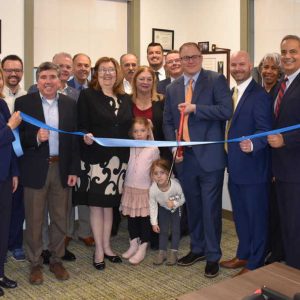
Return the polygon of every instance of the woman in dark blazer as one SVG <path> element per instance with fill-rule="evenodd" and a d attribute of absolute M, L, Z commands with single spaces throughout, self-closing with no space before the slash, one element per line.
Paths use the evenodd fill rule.
<path fill-rule="evenodd" d="M 106 138 L 119 138 L 127 139 L 132 118 L 131 102 L 129 96 L 124 93 L 122 81 L 123 79 L 119 65 L 115 59 L 107 57 L 102 57 L 95 64 L 93 77 L 89 88 L 81 91 L 78 101 L 78 128 L 86 134 L 81 144 L 81 164 L 82 174 L 75 189 L 74 197 L 75 203 L 89 205 L 91 226 L 95 241 L 95 251 L 93 264 L 96 269 L 101 270 L 105 268 L 104 257 L 112 262 L 117 263 L 121 262 L 121 258 L 112 251 L 110 244 L 110 239 L 113 217 L 113 207 L 118 207 L 120 203 L 123 183 L 129 157 L 129 148 L 110 147 L 110 148 L 100 146 L 91 139 L 92 136 Z"/>
<path fill-rule="evenodd" d="M 16 112 L 10 117 L 9 109 L 6 103 L 2 98 L 3 96 L 2 92 L 3 88 L 3 73 L 0 67 L 0 296 L 4 296 L 4 292 L 2 288 L 14 288 L 18 285 L 15 281 L 11 280 L 4 275 L 4 264 L 6 257 L 7 250 L 11 211 L 12 199 L 12 194 L 17 189 L 18 181 L 18 171 L 16 157 L 13 150 L 12 143 L 14 140 L 14 136 L 12 130 L 16 128 L 21 122 L 20 113 Z"/>

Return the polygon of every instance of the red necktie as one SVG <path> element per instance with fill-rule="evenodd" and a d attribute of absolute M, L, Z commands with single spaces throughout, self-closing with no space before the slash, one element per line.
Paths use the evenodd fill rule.
<path fill-rule="evenodd" d="M 276 119 L 278 117 L 279 113 L 279 111 L 282 100 L 284 94 L 286 89 L 286 83 L 288 80 L 288 79 L 286 76 L 283 81 L 281 83 L 279 91 L 277 97 L 275 107 L 275 111 L 274 111 Z"/>

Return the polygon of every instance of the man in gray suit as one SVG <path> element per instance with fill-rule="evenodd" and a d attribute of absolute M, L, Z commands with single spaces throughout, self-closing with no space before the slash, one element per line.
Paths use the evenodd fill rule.
<path fill-rule="evenodd" d="M 228 85 L 224 76 L 215 72 L 202 69 L 202 52 L 196 43 L 189 42 L 182 45 L 179 50 L 184 74 L 167 87 L 163 129 L 167 140 L 176 140 L 175 132 L 179 128 L 180 118 L 180 111 L 184 112 L 185 117 L 183 129 L 183 140 L 188 141 L 218 141 L 224 139 L 226 120 L 230 119 L 232 112 L 232 100 Z M 206 259 L 205 276 L 211 278 L 217 276 L 219 272 L 219 260 L 221 256 L 220 242 L 221 232 L 222 189 L 223 185 L 224 169 L 226 165 L 226 156 L 223 144 L 210 144 L 189 147 L 185 147 L 183 157 L 177 159 L 178 162 L 183 160 L 182 186 L 187 200 L 186 202 L 188 215 L 188 220 L 191 239 L 191 248 L 190 253 L 177 261 L 179 266 L 189 266 L 198 261 Z"/>

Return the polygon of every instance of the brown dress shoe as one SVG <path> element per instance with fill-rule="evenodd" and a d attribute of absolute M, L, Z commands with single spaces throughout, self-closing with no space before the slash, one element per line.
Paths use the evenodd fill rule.
<path fill-rule="evenodd" d="M 61 262 L 57 263 L 50 264 L 49 269 L 53 274 L 54 272 L 55 277 L 59 280 L 65 280 L 69 279 L 70 276 L 67 270 L 66 270 Z"/>
<path fill-rule="evenodd" d="M 247 264 L 247 260 L 241 260 L 236 257 L 232 259 L 227 261 L 222 261 L 220 262 L 220 266 L 224 268 L 234 269 L 243 267 Z"/>
<path fill-rule="evenodd" d="M 233 276 L 234 277 L 241 275 L 242 275 L 251 271 L 250 269 L 244 268 L 243 269 Z"/>
<path fill-rule="evenodd" d="M 30 284 L 37 285 L 39 285 L 43 283 L 43 278 L 42 267 L 40 266 L 35 266 L 31 268 L 30 273 L 29 280 Z"/>
<path fill-rule="evenodd" d="M 72 237 L 66 236 L 65 239 L 65 247 L 68 247 L 69 243 L 72 239 Z"/>
<path fill-rule="evenodd" d="M 90 247 L 95 245 L 95 242 L 93 237 L 91 236 L 89 237 L 83 238 L 81 237 L 77 238 L 81 241 L 83 241 L 86 246 Z"/>

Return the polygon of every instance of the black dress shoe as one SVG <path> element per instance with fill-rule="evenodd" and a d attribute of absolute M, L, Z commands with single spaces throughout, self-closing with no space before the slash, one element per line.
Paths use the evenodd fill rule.
<path fill-rule="evenodd" d="M 185 256 L 183 257 L 178 260 L 177 265 L 182 266 L 188 266 L 192 265 L 198 261 L 206 260 L 205 259 L 205 255 L 202 253 L 197 254 L 192 252 L 190 252 Z"/>
<path fill-rule="evenodd" d="M 0 288 L 0 297 L 3 296 L 4 296 L 4 292 L 2 288 Z"/>
<path fill-rule="evenodd" d="M 62 260 L 67 261 L 72 261 L 76 260 L 76 256 L 66 248 L 65 249 L 65 254 L 62 258 Z"/>
<path fill-rule="evenodd" d="M 0 280 L 0 286 L 4 288 L 16 288 L 17 286 L 17 282 L 14 281 L 10 279 L 5 276 L 1 279 Z"/>
<path fill-rule="evenodd" d="M 104 261 L 100 262 L 97 262 L 93 261 L 93 266 L 98 270 L 104 270 L 105 268 L 105 262 Z"/>
<path fill-rule="evenodd" d="M 209 278 L 213 278 L 217 276 L 218 276 L 219 272 L 219 263 L 217 262 L 211 262 L 207 261 L 205 269 L 205 273 L 204 276 Z"/>
<path fill-rule="evenodd" d="M 104 254 L 104 258 L 108 259 L 110 262 L 115 263 L 122 263 L 122 259 L 118 256 L 117 255 L 113 256 L 108 255 Z"/>
<path fill-rule="evenodd" d="M 50 260 L 51 254 L 49 250 L 43 250 L 41 256 L 43 260 L 43 264 L 44 264 L 48 265 L 50 262 Z"/>

